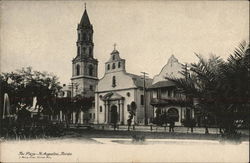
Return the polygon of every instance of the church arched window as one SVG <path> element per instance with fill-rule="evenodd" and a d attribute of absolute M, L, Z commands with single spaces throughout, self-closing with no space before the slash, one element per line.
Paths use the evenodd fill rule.
<path fill-rule="evenodd" d="M 87 37 L 86 33 L 83 33 L 83 40 L 86 41 Z"/>
<path fill-rule="evenodd" d="M 116 85 L 116 77 L 114 75 L 112 78 L 112 87 L 115 87 Z"/>
<path fill-rule="evenodd" d="M 113 58 L 114 61 L 115 59 L 115 55 L 114 54 L 112 58 Z"/>
<path fill-rule="evenodd" d="M 78 40 L 80 40 L 80 36 L 81 36 L 79 32 L 78 34 Z"/>
<path fill-rule="evenodd" d="M 93 66 L 91 65 L 90 64 L 88 68 L 89 72 L 89 76 L 93 76 Z"/>
<path fill-rule="evenodd" d="M 107 70 L 110 70 L 110 65 L 108 64 L 107 66 Z"/>
<path fill-rule="evenodd" d="M 89 56 L 92 57 L 92 47 L 89 47 Z"/>
<path fill-rule="evenodd" d="M 80 65 L 77 65 L 76 68 L 76 74 L 77 76 L 80 75 Z"/>
<path fill-rule="evenodd" d="M 115 63 L 112 64 L 112 69 L 115 69 L 116 65 L 115 67 Z"/>
<path fill-rule="evenodd" d="M 118 68 L 122 67 L 121 66 L 121 62 L 118 62 Z"/>
<path fill-rule="evenodd" d="M 78 45 L 77 50 L 77 55 L 81 54 L 80 53 L 80 47 Z"/>
<path fill-rule="evenodd" d="M 88 41 L 91 41 L 91 34 L 89 34 L 88 37 Z"/>

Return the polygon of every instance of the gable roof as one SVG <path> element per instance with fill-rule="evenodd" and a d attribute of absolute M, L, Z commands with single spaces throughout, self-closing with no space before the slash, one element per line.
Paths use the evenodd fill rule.
<path fill-rule="evenodd" d="M 144 80 L 142 76 L 137 75 L 129 73 L 125 73 L 128 75 L 131 77 L 132 77 L 133 80 L 135 85 L 138 87 L 144 87 Z M 153 80 L 149 78 L 145 78 L 145 84 L 146 88 L 150 87 L 152 84 L 152 82 Z"/>
<path fill-rule="evenodd" d="M 149 89 L 159 88 L 168 87 L 172 87 L 176 86 L 174 82 L 167 80 L 163 81 L 160 81 L 150 86 Z"/>

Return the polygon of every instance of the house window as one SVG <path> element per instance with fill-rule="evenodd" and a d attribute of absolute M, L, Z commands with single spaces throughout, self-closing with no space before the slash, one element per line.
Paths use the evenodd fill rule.
<path fill-rule="evenodd" d="M 91 65 L 89 65 L 89 76 L 93 76 L 93 66 Z"/>
<path fill-rule="evenodd" d="M 118 68 L 122 67 L 121 66 L 121 62 L 118 62 Z"/>
<path fill-rule="evenodd" d="M 116 85 L 116 78 L 117 77 L 113 76 L 112 81 L 112 87 L 115 87 Z"/>
<path fill-rule="evenodd" d="M 92 119 L 92 114 L 90 112 L 89 115 L 90 119 Z"/>
<path fill-rule="evenodd" d="M 173 97 L 177 97 L 177 95 L 175 90 L 173 90 Z"/>
<path fill-rule="evenodd" d="M 93 87 L 94 86 L 90 85 L 90 90 L 93 91 Z"/>
<path fill-rule="evenodd" d="M 100 112 L 102 112 L 102 106 L 100 106 Z"/>
<path fill-rule="evenodd" d="M 95 113 L 93 113 L 93 119 L 95 119 Z"/>
<path fill-rule="evenodd" d="M 115 63 L 112 64 L 112 69 L 115 69 Z"/>
<path fill-rule="evenodd" d="M 77 76 L 80 75 L 80 65 L 77 65 L 76 68 L 76 74 Z"/>
<path fill-rule="evenodd" d="M 141 104 L 142 105 L 144 105 L 144 95 L 141 95 L 141 100 L 140 98 Z"/>
<path fill-rule="evenodd" d="M 161 98 L 161 90 L 159 89 L 156 90 L 157 96 L 157 98 Z"/>
<path fill-rule="evenodd" d="M 110 65 L 108 64 L 107 66 L 107 70 L 110 70 Z"/>
<path fill-rule="evenodd" d="M 86 47 L 83 47 L 83 54 L 87 53 L 86 52 Z"/>
<path fill-rule="evenodd" d="M 171 90 L 168 90 L 168 97 L 171 97 Z"/>

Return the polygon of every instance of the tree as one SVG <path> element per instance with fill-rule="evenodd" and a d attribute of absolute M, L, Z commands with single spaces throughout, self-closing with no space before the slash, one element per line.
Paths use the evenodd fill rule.
<path fill-rule="evenodd" d="M 0 75 L 1 85 L 1 99 L 4 93 L 8 93 L 10 98 L 10 103 L 14 105 L 15 108 L 20 108 L 20 105 L 23 104 L 25 105 L 25 108 L 32 107 L 33 97 L 37 97 L 37 104 L 39 114 L 42 108 L 43 113 L 50 114 L 54 113 L 53 112 L 53 109 L 55 105 L 55 98 L 59 89 L 61 88 L 59 85 L 58 79 L 55 75 L 44 72 L 35 71 L 30 67 L 26 67 L 28 68 L 23 68 L 19 70 L 14 71 L 16 72 L 4 73 Z"/>
<path fill-rule="evenodd" d="M 75 120 L 76 125 L 78 123 L 80 111 L 83 111 L 84 113 L 88 111 L 93 105 L 94 99 L 94 97 L 84 97 L 80 95 L 78 95 L 74 97 L 73 100 L 73 106 L 72 104 L 73 110 L 74 110 L 76 114 L 75 113 L 76 122 Z"/>
<path fill-rule="evenodd" d="M 235 49 L 234 53 L 230 55 L 225 63 L 220 68 L 219 82 L 218 89 L 218 93 L 221 100 L 217 100 L 217 106 L 221 108 L 216 112 L 220 119 L 220 123 L 224 130 L 223 133 L 235 133 L 238 126 L 244 125 L 245 127 L 249 128 L 250 110 L 249 111 L 250 105 L 250 85 L 249 87 L 250 79 L 250 43 L 242 42 L 239 47 Z"/>
<path fill-rule="evenodd" d="M 236 132 L 236 127 L 238 122 L 244 122 L 246 123 L 249 118 L 249 98 L 249 89 L 250 77 L 249 73 L 250 69 L 249 64 L 249 43 L 248 45 L 244 41 L 234 52 L 234 54 L 231 54 L 226 62 L 220 58 L 213 55 L 207 60 L 200 55 L 195 54 L 199 59 L 198 63 L 192 63 L 189 70 L 184 66 L 182 72 L 183 78 L 167 78 L 175 83 L 188 98 L 194 98 L 198 99 L 199 103 L 199 109 L 204 117 L 215 117 L 218 121 L 219 126 L 222 128 L 222 132 L 228 134 Z M 205 125 L 207 133 L 208 131 L 207 124 Z M 209 121 L 206 118 L 205 120 L 206 123 Z"/>
<path fill-rule="evenodd" d="M 66 127 L 69 128 L 70 118 L 71 120 L 71 114 L 73 111 L 72 107 L 73 103 L 71 98 L 69 97 L 63 97 L 61 98 L 57 98 L 57 110 L 62 111 L 62 112 L 65 116 L 66 123 Z"/>

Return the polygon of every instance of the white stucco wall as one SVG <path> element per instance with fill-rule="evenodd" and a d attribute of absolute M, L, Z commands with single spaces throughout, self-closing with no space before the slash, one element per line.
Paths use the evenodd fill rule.
<path fill-rule="evenodd" d="M 153 80 L 153 84 L 154 84 L 160 81 L 167 80 L 164 78 L 169 77 L 181 77 L 183 76 L 179 73 L 182 69 L 182 64 L 178 62 L 178 60 L 172 55 L 168 60 L 167 64 L 163 67 L 161 71 L 158 75 L 154 76 Z"/>
<path fill-rule="evenodd" d="M 136 87 L 134 83 L 132 78 L 123 71 L 117 71 L 119 72 L 111 73 L 106 73 L 104 77 L 99 80 L 96 91 L 99 92 L 105 91 L 109 91 L 121 89 L 133 88 L 137 88 Z M 116 78 L 116 87 L 112 87 L 112 79 L 114 75 Z"/>

